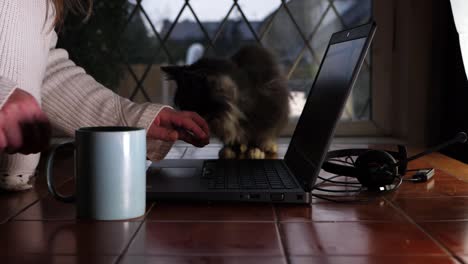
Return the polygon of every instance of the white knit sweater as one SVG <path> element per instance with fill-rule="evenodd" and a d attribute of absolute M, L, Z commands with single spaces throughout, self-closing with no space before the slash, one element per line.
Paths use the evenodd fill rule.
<path fill-rule="evenodd" d="M 57 36 L 52 26 L 54 16 L 53 5 L 45 0 L 0 0 L 0 108 L 16 88 L 24 89 L 33 95 L 42 105 L 43 110 L 47 115 L 55 128 L 73 137 L 76 128 L 88 126 L 122 125 L 148 128 L 163 106 L 154 104 L 136 104 L 117 95 L 97 82 L 81 68 L 76 66 L 69 58 L 68 53 L 62 49 L 56 49 Z M 0 155 L 0 188 L 19 190 L 31 188 L 31 176 L 35 174 L 36 167 L 39 159 L 39 155 L 5 155 Z M 154 140 L 148 140 L 148 157 L 153 160 L 163 159 L 171 147 L 170 143 Z"/>

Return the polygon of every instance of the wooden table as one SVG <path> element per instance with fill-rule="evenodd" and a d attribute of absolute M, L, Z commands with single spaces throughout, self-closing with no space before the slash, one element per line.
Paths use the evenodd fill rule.
<path fill-rule="evenodd" d="M 310 206 L 275 206 L 267 204 L 234 204 L 148 203 L 146 216 L 132 221 L 116 221 L 104 222 L 75 220 L 74 206 L 57 202 L 49 195 L 42 174 L 33 190 L 19 193 L 0 193 L 0 263 L 240 263 L 244 264 L 257 263 L 425 263 L 468 263 L 468 166 L 440 154 L 433 154 L 409 164 L 413 168 L 433 166 L 437 169 L 433 180 L 420 184 L 405 182 L 397 191 L 367 203 L 351 204 L 339 204 L 315 199 Z M 56 172 L 61 192 L 70 192 L 73 188 L 71 155 L 63 152 L 56 164 Z M 215 158 L 220 146 L 215 144 L 202 149 L 194 149 L 182 144 L 174 147 L 169 156 L 173 158 Z M 286 147 L 284 143 L 280 148 L 282 155 Z M 344 144 L 334 147 L 351 147 Z"/>

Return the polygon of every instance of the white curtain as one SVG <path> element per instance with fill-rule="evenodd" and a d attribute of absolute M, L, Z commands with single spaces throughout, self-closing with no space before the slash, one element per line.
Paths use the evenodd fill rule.
<path fill-rule="evenodd" d="M 460 45 L 466 73 L 468 79 L 468 0 L 451 0 L 452 10 L 456 26 L 459 36 L 460 41 Z"/>

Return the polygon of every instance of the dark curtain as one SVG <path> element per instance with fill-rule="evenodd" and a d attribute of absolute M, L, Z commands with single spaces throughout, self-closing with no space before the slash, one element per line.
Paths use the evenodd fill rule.
<path fill-rule="evenodd" d="M 446 1 L 434 0 L 433 19 L 433 75 L 433 85 L 430 92 L 431 97 L 428 110 L 430 114 L 430 118 L 428 121 L 429 133 L 432 145 L 440 143 L 451 138 L 460 131 L 464 131 L 468 133 L 468 83 L 464 68 L 457 31 L 455 26 L 451 8 L 450 1 Z M 443 153 L 468 164 L 468 144 L 455 144 L 441 151 Z"/>

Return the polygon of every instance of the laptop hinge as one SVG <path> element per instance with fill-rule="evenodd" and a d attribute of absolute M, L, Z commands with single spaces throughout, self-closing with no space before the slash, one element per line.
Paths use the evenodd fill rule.
<path fill-rule="evenodd" d="M 295 176 L 293 172 L 289 168 L 285 160 L 281 160 L 282 163 L 285 168 L 295 181 L 297 185 L 301 187 L 305 192 L 309 192 L 311 191 L 307 185 L 308 185 L 307 183 L 303 182 L 302 182 L 301 178 Z"/>

